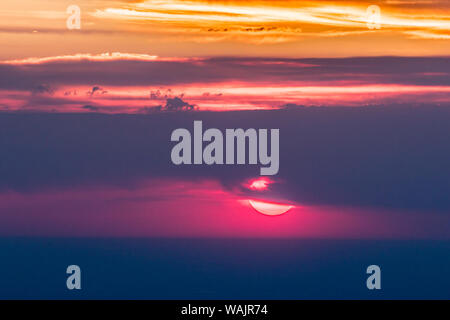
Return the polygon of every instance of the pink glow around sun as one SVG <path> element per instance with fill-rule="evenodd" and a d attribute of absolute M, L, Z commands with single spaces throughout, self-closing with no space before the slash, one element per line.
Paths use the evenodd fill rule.
<path fill-rule="evenodd" d="M 273 216 L 278 216 L 283 214 L 295 207 L 289 204 L 279 203 L 272 202 L 264 200 L 248 199 L 248 202 L 253 209 L 260 213 L 264 215 Z M 269 187 L 270 183 L 271 184 L 275 182 L 265 177 L 254 179 L 248 182 L 247 187 L 252 190 L 257 191 L 266 191 Z"/>

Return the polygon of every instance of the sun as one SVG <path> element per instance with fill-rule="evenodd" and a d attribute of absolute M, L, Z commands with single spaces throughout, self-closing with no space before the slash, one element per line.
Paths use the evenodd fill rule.
<path fill-rule="evenodd" d="M 249 203 L 252 207 L 254 209 L 258 212 L 265 215 L 272 216 L 278 216 L 284 214 L 290 210 L 295 207 L 292 205 L 283 204 L 256 200 L 248 200 Z"/>
<path fill-rule="evenodd" d="M 254 190 L 265 190 L 269 187 L 267 186 L 273 182 L 267 178 L 259 178 L 261 179 L 252 180 L 248 186 L 249 189 Z"/>

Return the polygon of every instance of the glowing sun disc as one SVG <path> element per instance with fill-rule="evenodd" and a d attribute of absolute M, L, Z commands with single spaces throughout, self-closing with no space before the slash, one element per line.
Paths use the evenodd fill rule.
<path fill-rule="evenodd" d="M 251 206 L 258 212 L 265 215 L 274 216 L 281 215 L 287 212 L 295 206 L 290 205 L 280 204 L 261 201 L 255 200 L 248 200 Z"/>

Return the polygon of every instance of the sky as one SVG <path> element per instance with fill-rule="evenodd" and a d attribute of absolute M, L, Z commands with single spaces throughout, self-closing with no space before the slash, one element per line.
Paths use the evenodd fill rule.
<path fill-rule="evenodd" d="M 266 237 L 448 239 L 450 178 L 448 149 L 450 93 L 450 3 L 442 0 L 326 1 L 211 1 L 16 0 L 0 3 L 0 148 L 6 151 L 0 159 L 0 236 L 33 236 Z M 259 178 L 257 167 L 175 167 L 170 161 L 170 133 L 177 128 L 191 128 L 194 120 L 203 120 L 206 128 L 279 128 L 281 133 L 280 171 L 266 190 L 252 191 L 248 182 Z M 278 201 L 295 207 L 280 217 L 264 217 L 248 204 L 249 198 Z M 80 7 L 80 29 L 68 29 L 69 5 Z"/>

